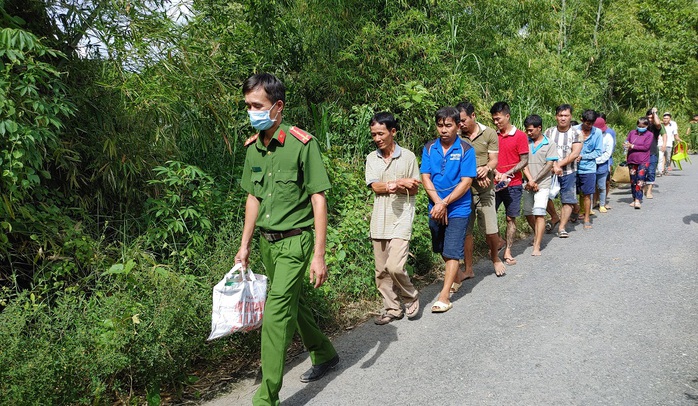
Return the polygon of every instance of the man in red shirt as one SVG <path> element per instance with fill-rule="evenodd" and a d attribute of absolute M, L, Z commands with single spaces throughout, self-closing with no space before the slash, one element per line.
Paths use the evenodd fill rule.
<path fill-rule="evenodd" d="M 516 261 L 513 257 L 511 251 L 516 232 L 516 218 L 520 213 L 520 208 L 522 193 L 522 169 L 527 166 L 529 150 L 527 136 L 523 131 L 519 130 L 510 123 L 510 106 L 505 102 L 497 102 L 489 110 L 498 133 L 499 147 L 499 155 L 495 175 L 495 205 L 496 209 L 504 202 L 506 214 L 506 246 L 504 254 L 504 260 L 507 265 L 515 265 Z"/>

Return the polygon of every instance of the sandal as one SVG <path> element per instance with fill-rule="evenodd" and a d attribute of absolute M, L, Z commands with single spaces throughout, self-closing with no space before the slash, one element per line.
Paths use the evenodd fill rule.
<path fill-rule="evenodd" d="M 453 307 L 452 303 L 445 303 L 440 301 L 436 301 L 432 306 L 431 311 L 433 313 L 443 313 L 449 310 Z"/>
<path fill-rule="evenodd" d="M 546 233 L 550 234 L 559 224 L 560 220 L 559 220 L 555 222 L 546 222 L 546 228 L 545 226 Z"/>
<path fill-rule="evenodd" d="M 557 236 L 560 238 L 568 238 L 569 236 L 568 232 L 565 230 L 560 230 L 562 231 L 558 231 Z"/>
<path fill-rule="evenodd" d="M 412 319 L 413 318 L 418 314 L 420 307 L 419 300 L 419 296 L 417 296 L 413 302 L 408 305 L 406 305 L 405 311 L 408 319 Z"/>
<path fill-rule="evenodd" d="M 449 293 L 449 297 L 451 296 L 459 290 L 462 285 L 462 282 L 458 283 L 459 282 L 453 282 L 450 288 Z"/>
<path fill-rule="evenodd" d="M 384 325 L 403 318 L 403 315 L 397 316 L 393 315 L 389 313 L 385 313 L 380 316 L 373 321 L 377 325 Z"/>

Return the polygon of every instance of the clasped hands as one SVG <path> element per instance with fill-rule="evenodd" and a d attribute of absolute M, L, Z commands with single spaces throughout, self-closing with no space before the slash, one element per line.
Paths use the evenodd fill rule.
<path fill-rule="evenodd" d="M 412 178 L 402 178 L 404 179 L 399 179 L 395 181 L 391 181 L 386 183 L 388 192 L 391 193 L 395 193 L 401 188 L 404 190 L 409 190 L 417 186 L 421 183 L 419 180 Z"/>
<path fill-rule="evenodd" d="M 527 190 L 535 192 L 539 191 L 539 186 L 536 182 L 532 181 L 528 181 L 524 187 L 525 190 Z"/>
<path fill-rule="evenodd" d="M 447 225 L 448 223 L 448 204 L 443 201 L 435 203 L 430 211 L 430 215 L 432 219 L 436 221 L 437 223 Z"/>

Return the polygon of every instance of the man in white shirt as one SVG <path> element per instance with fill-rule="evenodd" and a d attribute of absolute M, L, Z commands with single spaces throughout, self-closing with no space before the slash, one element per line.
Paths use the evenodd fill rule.
<path fill-rule="evenodd" d="M 666 140 L 666 148 L 662 154 L 660 150 L 658 169 L 658 176 L 665 175 L 671 170 L 671 157 L 673 153 L 673 145 L 674 141 L 678 142 L 681 141 L 678 135 L 678 127 L 676 122 L 672 120 L 672 115 L 668 112 L 664 112 L 662 123 L 665 129 L 667 135 Z"/>

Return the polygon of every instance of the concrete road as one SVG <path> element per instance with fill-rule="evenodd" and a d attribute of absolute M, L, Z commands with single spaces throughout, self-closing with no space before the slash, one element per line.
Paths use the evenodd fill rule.
<path fill-rule="evenodd" d="M 298 377 L 311 365 L 306 353 L 288 365 L 281 397 L 282 405 L 590 405 L 698 405 L 698 156 L 693 155 L 694 163 L 657 180 L 653 200 L 646 199 L 640 211 L 627 206 L 631 201 L 628 185 L 614 190 L 610 195 L 612 211 L 592 217 L 593 229 L 584 231 L 581 223 L 568 228 L 571 237 L 565 240 L 546 234 L 542 257 L 532 257 L 528 239 L 517 242 L 514 252 L 519 264 L 508 267 L 507 277 L 496 278 L 488 261 L 476 263 L 476 278 L 466 282 L 453 299 L 454 309 L 444 314 L 432 314 L 429 310 L 439 288 L 439 283 L 422 290 L 422 304 L 425 309 L 417 320 L 404 319 L 381 327 L 368 322 L 334 341 L 341 358 L 339 366 L 319 382 L 300 384 Z M 233 392 L 207 404 L 211 405 L 248 405 L 256 387 L 254 382 L 242 382 Z"/>

